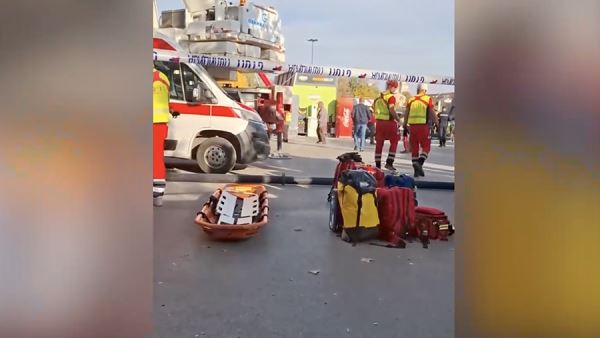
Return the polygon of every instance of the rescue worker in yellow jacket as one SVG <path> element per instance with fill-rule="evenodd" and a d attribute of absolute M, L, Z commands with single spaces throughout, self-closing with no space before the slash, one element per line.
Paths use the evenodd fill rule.
<path fill-rule="evenodd" d="M 412 163 L 414 170 L 414 177 L 425 176 L 423 166 L 429 154 L 431 147 L 431 142 L 429 128 L 429 123 L 432 122 L 437 126 L 438 124 L 437 117 L 434 111 L 432 98 L 426 94 L 428 89 L 427 84 L 420 83 L 417 89 L 417 95 L 413 97 L 408 101 L 406 109 L 406 116 L 403 123 L 405 130 L 409 124 L 410 140 L 410 147 L 412 154 Z"/>
<path fill-rule="evenodd" d="M 394 171 L 397 169 L 393 166 L 396 156 L 397 148 L 400 137 L 398 129 L 398 124 L 400 120 L 400 116 L 396 110 L 397 107 L 395 94 L 398 92 L 399 82 L 395 80 L 389 80 L 386 84 L 386 91 L 382 93 L 373 103 L 373 109 L 376 120 L 375 138 L 376 142 L 375 149 L 375 163 L 377 168 L 381 168 L 381 164 L 384 141 L 389 140 L 390 144 L 385 166 L 389 170 Z"/>
<path fill-rule="evenodd" d="M 170 82 L 167 76 L 158 70 L 153 69 L 153 198 L 154 206 L 162 206 L 162 200 L 166 185 L 166 171 L 164 159 L 164 146 L 168 131 L 168 124 L 170 116 L 169 101 Z"/>

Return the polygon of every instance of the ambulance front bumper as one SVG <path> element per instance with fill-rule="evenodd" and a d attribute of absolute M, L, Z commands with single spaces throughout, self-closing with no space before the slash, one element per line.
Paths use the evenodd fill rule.
<path fill-rule="evenodd" d="M 270 153 L 270 146 L 266 128 L 264 124 L 252 121 L 249 121 L 246 130 L 237 136 L 240 146 L 241 153 L 238 159 L 238 163 L 246 164 L 266 159 Z"/>

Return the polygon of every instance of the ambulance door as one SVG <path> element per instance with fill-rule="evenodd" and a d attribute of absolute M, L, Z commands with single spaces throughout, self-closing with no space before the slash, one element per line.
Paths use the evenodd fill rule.
<path fill-rule="evenodd" d="M 154 65 L 156 69 L 164 73 L 169 78 L 170 86 L 170 109 L 179 114 L 175 117 L 171 118 L 169 122 L 169 130 L 167 140 L 174 140 L 167 143 L 172 144 L 176 144 L 175 149 L 166 148 L 165 156 L 169 156 L 190 159 L 194 141 L 199 133 L 203 130 L 210 128 L 210 106 L 202 104 L 193 100 L 193 93 L 187 93 L 185 70 L 182 68 L 182 64 L 178 63 L 163 61 L 155 61 Z"/>
<path fill-rule="evenodd" d="M 211 118 L 215 104 L 217 104 L 217 100 L 211 90 L 193 70 L 189 65 L 183 63 L 181 66 L 183 85 L 184 95 L 187 105 L 187 114 L 200 115 L 208 117 L 208 124 L 204 127 L 207 128 L 212 127 L 213 123 Z"/>

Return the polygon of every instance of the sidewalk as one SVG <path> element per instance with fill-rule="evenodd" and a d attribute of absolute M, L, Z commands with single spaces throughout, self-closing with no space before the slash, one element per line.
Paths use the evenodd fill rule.
<path fill-rule="evenodd" d="M 282 152 L 289 155 L 290 159 L 269 159 L 242 166 L 230 173 L 232 175 L 278 175 L 310 177 L 332 177 L 333 173 L 338 162 L 336 157 L 345 152 L 353 151 L 353 142 L 350 138 L 341 139 L 329 138 L 326 145 L 316 144 L 316 139 L 300 136 L 290 139 L 290 143 L 284 143 Z M 454 147 L 441 148 L 434 144 L 429 159 L 425 165 L 426 177 L 417 179 L 427 181 L 454 182 Z M 177 168 L 171 170 L 183 171 L 200 172 L 195 161 L 167 158 L 167 166 Z M 411 159 L 411 154 L 397 152 L 395 166 L 401 173 L 412 175 L 413 171 Z M 374 165 L 374 145 L 367 144 L 365 151 L 361 153 L 364 161 Z M 272 149 L 276 150 L 276 143 L 272 139 L 271 144 Z M 389 146 L 386 142 L 384 149 L 384 157 Z M 401 144 L 398 151 L 402 150 Z"/>
<path fill-rule="evenodd" d="M 268 159 L 264 161 L 254 163 L 242 170 L 236 170 L 235 174 L 264 175 L 280 175 L 284 172 L 286 176 L 299 176 L 330 177 L 333 173 L 338 162 L 336 157 L 344 152 L 353 151 L 353 140 L 348 138 L 337 139 L 333 138 L 328 139 L 326 145 L 316 144 L 316 139 L 300 136 L 294 139 L 290 139 L 290 143 L 284 143 L 282 152 L 290 155 L 291 159 Z M 454 152 L 453 147 L 439 148 L 436 143 L 432 147 L 430 158 L 425 165 L 426 177 L 420 180 L 450 182 L 454 182 Z M 411 158 L 411 154 L 398 152 L 395 167 L 402 173 L 412 175 L 413 171 Z M 368 145 L 361 154 L 365 162 L 374 164 L 374 145 Z M 384 157 L 389 146 L 387 142 L 384 148 Z M 272 149 L 276 149 L 276 144 L 272 140 Z M 401 144 L 398 151 L 402 150 Z"/>

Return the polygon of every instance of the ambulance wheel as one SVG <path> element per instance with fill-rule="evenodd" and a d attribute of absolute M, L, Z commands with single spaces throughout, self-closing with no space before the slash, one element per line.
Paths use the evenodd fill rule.
<path fill-rule="evenodd" d="M 237 160 L 236 152 L 234 146 L 226 139 L 219 137 L 212 137 L 206 139 L 197 147 L 196 158 L 198 165 L 203 172 L 208 173 L 224 174 L 227 173 L 233 169 Z"/>

